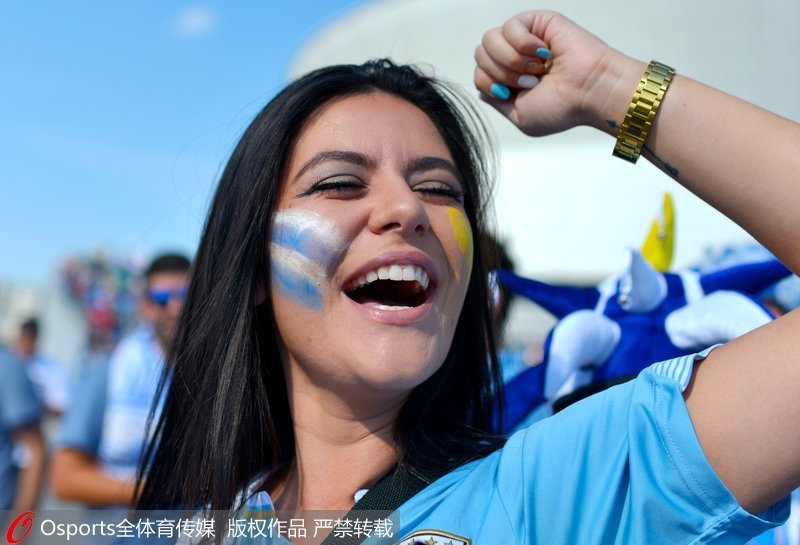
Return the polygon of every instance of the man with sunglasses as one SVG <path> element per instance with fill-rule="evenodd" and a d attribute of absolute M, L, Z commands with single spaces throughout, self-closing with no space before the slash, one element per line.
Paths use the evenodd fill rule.
<path fill-rule="evenodd" d="M 175 333 L 188 282 L 190 261 L 180 254 L 164 254 L 155 258 L 145 271 L 139 310 L 141 323 L 133 333 L 121 341 L 106 364 L 101 364 L 88 371 L 65 417 L 58 449 L 53 459 L 51 475 L 53 489 L 60 499 L 79 502 L 94 506 L 127 506 L 133 500 L 135 475 L 146 439 L 146 425 L 150 409 L 153 404 L 169 347 Z"/>

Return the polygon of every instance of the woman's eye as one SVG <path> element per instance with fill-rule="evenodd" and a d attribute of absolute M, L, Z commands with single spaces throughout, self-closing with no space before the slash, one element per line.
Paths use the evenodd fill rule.
<path fill-rule="evenodd" d="M 314 184 L 300 195 L 304 196 L 311 195 L 315 193 L 325 193 L 337 195 L 345 195 L 359 192 L 365 188 L 365 184 L 358 179 L 348 178 L 333 178 L 320 181 Z"/>
<path fill-rule="evenodd" d="M 447 184 L 439 182 L 432 182 L 428 183 L 422 183 L 414 187 L 414 190 L 428 195 L 446 197 L 450 198 L 459 202 L 463 200 L 464 193 L 461 189 L 456 189 Z"/>

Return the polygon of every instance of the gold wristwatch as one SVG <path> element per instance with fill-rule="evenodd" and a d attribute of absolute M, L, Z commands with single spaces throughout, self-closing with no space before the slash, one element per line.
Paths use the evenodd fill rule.
<path fill-rule="evenodd" d="M 631 162 L 635 163 L 640 155 L 659 107 L 672 78 L 675 73 L 675 69 L 656 61 L 651 61 L 645 71 L 636 90 L 627 113 L 619 129 L 613 155 Z"/>

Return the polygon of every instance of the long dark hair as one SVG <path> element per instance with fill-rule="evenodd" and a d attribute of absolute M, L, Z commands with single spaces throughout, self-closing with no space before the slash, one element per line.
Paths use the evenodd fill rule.
<path fill-rule="evenodd" d="M 294 434 L 270 301 L 256 307 L 254 303 L 259 285 L 269 284 L 269 242 L 271 219 L 280 189 L 279 184 L 294 140 L 309 117 L 334 98 L 382 91 L 406 100 L 426 113 L 440 132 L 460 171 L 465 188 L 464 206 L 475 236 L 474 266 L 450 351 L 440 369 L 413 391 L 398 416 L 395 440 L 398 462 L 423 475 L 438 475 L 497 449 L 501 441 L 492 434 L 492 399 L 500 387 L 485 270 L 480 244 L 487 199 L 488 172 L 481 156 L 485 132 L 473 110 L 446 87 L 408 66 L 398 66 L 385 59 L 359 65 L 341 65 L 316 70 L 288 86 L 261 111 L 247 129 L 224 169 L 205 225 L 178 331 L 168 358 L 171 364 L 168 394 L 140 469 L 138 507 L 204 506 L 217 511 L 231 509 L 238 494 L 255 475 L 266 472 L 277 479 L 285 474 L 295 456 Z"/>

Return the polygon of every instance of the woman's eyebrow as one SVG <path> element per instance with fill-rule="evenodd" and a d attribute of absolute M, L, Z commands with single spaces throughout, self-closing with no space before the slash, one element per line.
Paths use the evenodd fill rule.
<path fill-rule="evenodd" d="M 460 182 L 462 177 L 460 171 L 452 161 L 440 157 L 432 156 L 424 156 L 416 159 L 412 161 L 406 170 L 406 176 L 421 171 L 425 171 L 438 169 L 442 169 L 449 172 Z"/>
<path fill-rule="evenodd" d="M 365 155 L 357 152 L 332 150 L 320 152 L 304 164 L 299 170 L 294 179 L 295 181 L 301 177 L 305 172 L 318 165 L 329 161 L 335 161 L 349 163 L 359 166 L 367 167 L 372 166 L 372 161 Z"/>

